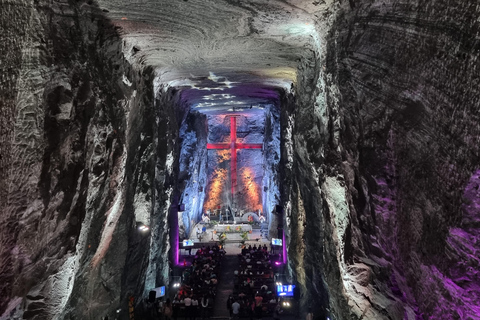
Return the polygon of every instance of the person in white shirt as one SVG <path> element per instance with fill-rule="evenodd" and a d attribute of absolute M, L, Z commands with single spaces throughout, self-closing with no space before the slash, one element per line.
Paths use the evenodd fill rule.
<path fill-rule="evenodd" d="M 194 296 L 192 297 L 191 312 L 191 320 L 195 320 L 198 310 L 199 303 L 196 297 Z"/>
<path fill-rule="evenodd" d="M 231 307 L 232 309 L 233 319 L 239 319 L 240 309 L 240 304 L 235 300 L 232 305 Z"/>
<path fill-rule="evenodd" d="M 190 296 L 187 296 L 184 300 L 185 309 L 185 313 L 186 319 L 191 317 L 192 311 L 192 300 Z"/>

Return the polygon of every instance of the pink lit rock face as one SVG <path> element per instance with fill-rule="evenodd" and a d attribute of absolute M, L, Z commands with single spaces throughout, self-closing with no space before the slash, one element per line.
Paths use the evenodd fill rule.
<path fill-rule="evenodd" d="M 306 257 L 293 257 L 304 264 L 305 273 L 297 272 L 299 278 L 304 277 L 307 292 L 316 292 L 311 296 L 327 295 L 339 319 L 479 319 L 478 272 L 478 229 L 472 186 L 476 179 L 479 161 L 479 87 L 470 84 L 479 82 L 477 44 L 473 39 L 480 27 L 475 17 L 478 13 L 475 0 L 459 3 L 444 1 L 427 4 L 420 1 L 352 1 L 343 8 L 331 31 L 324 73 L 320 65 L 318 72 L 325 75 L 327 92 L 317 86 L 316 101 L 305 101 L 305 105 L 328 105 L 323 109 L 328 121 L 309 119 L 315 110 L 296 111 L 297 131 L 292 138 L 298 167 L 293 164 L 293 172 L 303 183 L 292 184 L 290 196 L 296 214 L 300 215 L 304 207 L 308 222 L 292 225 L 306 245 Z M 315 193 L 314 173 L 338 181 L 339 188 L 328 193 Z M 326 206 L 315 198 L 324 198 L 329 203 L 346 193 L 349 210 L 339 211 L 339 207 Z M 327 290 L 307 284 L 316 283 L 315 268 L 309 266 L 314 261 L 322 268 Z M 316 245 L 312 239 L 318 229 L 324 230 L 321 256 L 315 253 Z M 348 222 L 341 240 L 332 238 L 345 215 Z M 321 226 L 311 225 L 311 221 L 318 221 Z M 309 164 L 318 170 L 308 170 Z M 305 67 L 304 79 L 309 78 Z"/>
<path fill-rule="evenodd" d="M 448 266 L 444 274 L 439 274 L 438 279 L 444 282 L 449 296 L 461 296 L 463 297 L 456 307 L 456 310 L 461 318 L 474 318 L 480 316 L 480 306 L 478 302 L 480 301 L 480 255 L 478 254 L 480 250 L 480 171 L 476 171 L 472 176 L 465 189 L 464 195 L 463 214 L 462 220 L 457 226 L 450 228 L 447 240 L 447 259 Z M 437 315 L 442 316 L 442 311 L 440 308 Z"/>

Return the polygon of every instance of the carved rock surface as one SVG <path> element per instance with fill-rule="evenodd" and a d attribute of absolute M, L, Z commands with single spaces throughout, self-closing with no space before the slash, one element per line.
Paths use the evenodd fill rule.
<path fill-rule="evenodd" d="M 260 130 L 270 156 L 263 159 L 268 174 L 262 181 L 265 205 L 272 209 L 277 202 L 284 208 L 269 233 L 283 223 L 289 257 L 286 273 L 300 287 L 302 316 L 311 305 L 316 316 L 334 319 L 479 319 L 480 292 L 479 229 L 480 64 L 479 7 L 477 1 L 364 0 L 354 1 L 257 0 L 237 1 L 226 0 L 58 1 L 4 0 L 0 6 L 0 242 L 0 318 L 5 319 L 97 319 L 103 316 L 128 318 L 128 299 L 133 296 L 138 318 L 145 315 L 143 299 L 151 288 L 168 282 L 176 235 L 178 201 L 183 193 L 192 199 L 203 196 L 206 186 L 206 154 L 197 147 L 208 140 L 203 113 L 213 116 L 228 112 L 241 112 L 258 105 L 271 108 Z M 198 213 L 186 213 L 184 228 Z M 141 223 L 151 227 L 145 234 L 136 229 Z M 201 210 L 203 202 L 198 201 L 194 210 Z"/>

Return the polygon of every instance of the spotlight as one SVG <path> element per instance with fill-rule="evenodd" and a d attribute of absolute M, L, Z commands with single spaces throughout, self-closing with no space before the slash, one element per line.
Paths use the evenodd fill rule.
<path fill-rule="evenodd" d="M 180 287 L 180 283 L 175 283 L 174 282 L 173 287 L 176 288 Z"/>
<path fill-rule="evenodd" d="M 142 231 L 140 232 L 145 232 L 149 231 L 149 227 L 144 225 L 140 225 L 138 228 L 138 230 Z"/>
<path fill-rule="evenodd" d="M 121 312 L 121 309 L 117 309 L 116 312 L 119 313 Z"/>
<path fill-rule="evenodd" d="M 142 222 L 138 221 L 136 223 L 136 228 L 141 232 L 146 232 L 150 230 L 150 228 Z"/>
<path fill-rule="evenodd" d="M 282 283 L 280 282 L 276 282 L 277 287 L 278 286 L 282 286 Z"/>
<path fill-rule="evenodd" d="M 290 302 L 286 301 L 285 301 L 282 303 L 283 307 L 290 307 L 291 306 Z"/>

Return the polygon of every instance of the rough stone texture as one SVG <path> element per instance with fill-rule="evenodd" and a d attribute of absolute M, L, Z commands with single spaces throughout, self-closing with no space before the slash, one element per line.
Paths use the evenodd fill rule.
<path fill-rule="evenodd" d="M 182 140 L 182 147 L 180 157 L 180 164 L 178 181 L 179 189 L 183 191 L 179 202 L 185 205 L 185 211 L 181 220 L 182 225 L 185 230 L 187 239 L 192 229 L 191 221 L 195 223 L 200 221 L 206 194 L 206 189 L 205 187 L 207 179 L 207 117 L 199 112 L 190 112 L 181 127 L 180 136 Z"/>
<path fill-rule="evenodd" d="M 2 197 L 1 210 L 0 314 L 6 318 L 42 319 L 63 318 L 93 318 L 114 313 L 119 306 L 126 312 L 128 295 L 138 297 L 153 284 L 144 284 L 150 260 L 135 257 L 138 247 L 147 248 L 142 254 L 148 256 L 151 238 L 139 236 L 134 223 L 152 215 L 154 201 L 153 186 L 156 157 L 161 158 L 155 151 L 153 140 L 156 133 L 155 113 L 153 107 L 153 70 L 138 65 L 134 66 L 124 59 L 121 41 L 115 29 L 97 8 L 88 3 L 15 1 L 2 3 L 3 44 L 7 47 L 2 66 L 4 76 L 2 81 L 1 156 Z M 161 260 L 160 270 L 168 250 L 154 252 L 155 260 Z M 159 209 L 155 223 L 166 221 L 166 215 Z M 168 232 L 156 229 L 151 234 L 161 238 Z"/>
<path fill-rule="evenodd" d="M 346 187 L 349 206 L 349 225 L 346 231 L 343 258 L 347 269 L 340 268 L 350 310 L 339 307 L 340 318 L 357 318 L 426 319 L 478 319 L 477 260 L 468 257 L 478 250 L 478 244 L 468 236 L 474 229 L 462 219 L 476 214 L 462 210 L 462 195 L 469 179 L 478 167 L 479 146 L 478 107 L 478 29 L 478 6 L 475 1 L 456 3 L 449 1 L 422 2 L 418 1 L 368 1 L 352 3 L 341 11 L 329 34 L 329 50 L 326 63 L 327 71 L 332 73 L 332 81 L 326 83 L 338 85 L 338 109 L 331 103 L 330 110 L 340 113 L 331 118 L 334 131 L 338 120 L 339 140 L 328 152 L 328 165 L 338 172 L 334 177 Z M 461 280 L 458 276 L 458 270 L 466 263 L 470 268 Z M 327 283 L 335 283 L 341 279 L 326 276 Z M 329 136 L 335 141 L 335 131 Z M 459 245 L 464 240 L 468 245 Z"/>
<path fill-rule="evenodd" d="M 167 256 L 175 261 L 178 217 L 177 205 L 185 199 L 200 198 L 206 187 L 206 157 L 198 146 L 207 142 L 202 120 L 194 112 L 216 115 L 269 105 L 273 110 L 265 117 L 264 140 L 273 157 L 263 160 L 269 176 L 260 183 L 268 187 L 269 210 L 280 200 L 285 212 L 277 221 L 284 226 L 288 248 L 288 273 L 301 289 L 301 312 L 313 305 L 316 316 L 330 315 L 331 319 L 479 319 L 479 141 L 479 6 L 475 1 L 363 0 L 356 1 L 252 0 L 125 1 L 113 0 L 94 2 L 2 0 L 0 15 L 0 211 L 0 313 L 3 318 L 46 319 L 92 319 L 121 310 L 119 318 L 127 318 L 127 299 L 134 295 L 139 313 L 142 305 L 139 301 L 153 286 L 168 284 L 169 268 Z M 138 233 L 137 222 L 151 226 L 149 233 Z M 196 217 L 187 214 L 185 228 Z M 280 159 L 274 157 L 279 144 Z"/>

